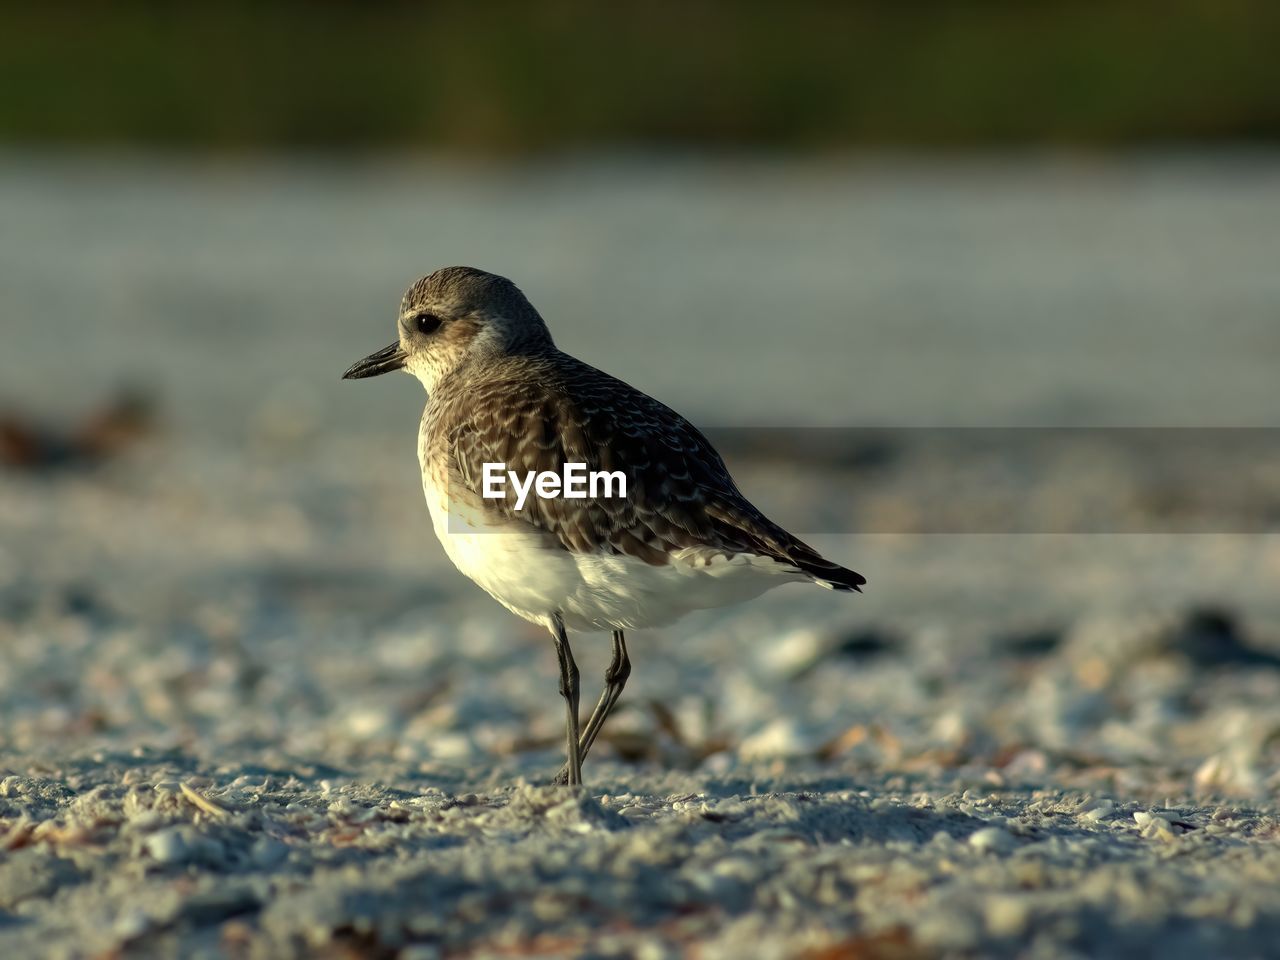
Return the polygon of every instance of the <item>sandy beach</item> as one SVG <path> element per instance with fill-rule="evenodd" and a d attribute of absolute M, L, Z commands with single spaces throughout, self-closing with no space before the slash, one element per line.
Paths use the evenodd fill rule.
<path fill-rule="evenodd" d="M 1268 155 L 1149 156 L 1106 162 L 990 159 L 963 165 L 682 161 L 630 169 L 619 159 L 463 171 L 445 164 L 181 163 L 8 154 L 0 162 L 0 203 L 20 228 L 0 235 L 5 335 L 0 360 L 2 418 L 49 437 L 48 451 L 0 465 L 0 955 L 18 957 L 670 957 L 1265 957 L 1280 939 L 1280 456 L 1275 439 L 1280 163 Z M 550 639 L 511 616 L 452 569 L 430 531 L 413 453 L 422 392 L 412 380 L 340 383 L 345 365 L 390 341 L 400 290 L 422 271 L 464 261 L 510 274 L 535 299 L 561 346 L 653 393 L 721 436 L 738 485 L 776 519 L 870 579 L 865 597 L 794 586 L 630 638 L 634 676 L 587 767 L 583 793 L 545 786 L 558 766 L 562 712 Z M 155 422 L 98 462 L 66 455 L 79 425 L 123 383 L 150 397 Z M 605 635 L 576 639 L 586 698 L 593 699 L 609 653 Z"/>

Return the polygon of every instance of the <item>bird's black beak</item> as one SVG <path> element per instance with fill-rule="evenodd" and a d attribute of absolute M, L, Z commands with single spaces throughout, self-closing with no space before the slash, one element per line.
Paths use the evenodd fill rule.
<path fill-rule="evenodd" d="M 359 379 L 371 377 L 403 369 L 407 356 L 398 341 L 356 362 L 343 375 L 343 379 Z"/>

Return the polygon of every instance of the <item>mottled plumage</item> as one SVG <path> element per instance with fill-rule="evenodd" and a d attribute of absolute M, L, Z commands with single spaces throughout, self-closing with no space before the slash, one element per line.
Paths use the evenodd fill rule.
<path fill-rule="evenodd" d="M 624 554 L 654 565 L 666 565 L 682 550 L 697 564 L 745 553 L 772 558 L 837 589 L 856 589 L 864 578 L 830 562 L 762 514 L 738 490 L 722 460 L 701 432 L 676 412 L 629 385 L 557 350 L 542 356 L 499 357 L 441 381 L 425 413 L 422 430 L 431 469 L 447 471 L 449 497 L 472 496 L 480 490 L 482 464 L 499 460 L 518 472 L 556 470 L 565 462 L 584 462 L 589 470 L 622 470 L 630 480 L 627 499 L 528 499 L 520 512 L 514 510 L 515 494 L 508 486 L 506 499 L 481 501 L 495 522 L 518 520 L 548 532 L 561 548 L 582 553 Z"/>
<path fill-rule="evenodd" d="M 809 580 L 835 590 L 858 590 L 865 578 L 829 561 L 766 517 L 743 496 L 707 439 L 683 417 L 640 391 L 558 350 L 537 311 L 509 280 L 469 268 L 452 266 L 416 282 L 401 301 L 398 342 L 350 368 L 346 376 L 357 378 L 402 368 L 416 376 L 430 394 L 418 438 L 424 489 L 436 533 L 456 566 L 512 611 L 551 630 L 561 657 L 562 689 L 569 703 L 567 780 L 577 782 L 579 764 L 620 692 L 629 666 L 622 630 L 668 623 L 691 610 L 746 599 L 784 581 Z M 625 499 L 528 498 L 520 510 L 511 486 L 502 500 L 482 497 L 482 470 L 485 463 L 501 463 L 516 473 L 558 471 L 567 463 L 585 463 L 588 470 L 622 471 L 629 483 Z M 564 629 L 612 629 L 615 654 L 606 691 L 580 740 L 577 729 L 576 674 Z"/>

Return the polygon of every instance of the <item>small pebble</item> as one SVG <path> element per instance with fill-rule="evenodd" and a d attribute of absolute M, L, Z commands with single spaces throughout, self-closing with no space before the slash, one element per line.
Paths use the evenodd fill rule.
<path fill-rule="evenodd" d="M 968 839 L 969 844 L 975 849 L 984 852 L 1003 852 L 1013 849 L 1016 845 L 1016 841 L 1010 833 L 1000 827 L 985 827 L 970 835 Z"/>
<path fill-rule="evenodd" d="M 125 910 L 117 917 L 111 928 L 113 935 L 123 941 L 133 940 L 141 936 L 151 928 L 151 920 L 142 908 L 136 907 Z"/>
<path fill-rule="evenodd" d="M 791 717 L 778 717 L 756 732 L 743 739 L 738 748 L 739 756 L 746 761 L 808 755 L 815 751 L 818 744 L 803 734 L 799 726 Z"/>
<path fill-rule="evenodd" d="M 182 833 L 180 828 L 170 828 L 156 833 L 149 836 L 144 843 L 144 849 L 158 862 L 171 864 L 184 862 L 190 859 L 193 852 Z"/>
<path fill-rule="evenodd" d="M 262 869 L 270 869 L 282 862 L 288 856 L 288 846 L 270 837 L 259 837 L 253 844 L 250 851 L 250 855 L 255 865 Z"/>
<path fill-rule="evenodd" d="M 985 914 L 987 929 L 995 937 L 1016 937 L 1022 935 L 1028 925 L 1030 917 L 1029 905 L 1025 897 L 1014 895 L 998 895 L 990 898 L 986 903 Z"/>
<path fill-rule="evenodd" d="M 1099 822 L 1113 816 L 1115 809 L 1114 801 L 1104 798 L 1096 801 L 1078 815 L 1078 819 L 1093 822 Z"/>

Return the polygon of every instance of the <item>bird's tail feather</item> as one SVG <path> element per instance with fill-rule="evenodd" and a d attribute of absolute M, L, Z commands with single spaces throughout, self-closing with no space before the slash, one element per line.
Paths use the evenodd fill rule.
<path fill-rule="evenodd" d="M 752 514 L 746 518 L 739 512 L 709 507 L 707 512 L 722 524 L 728 538 L 752 547 L 762 555 L 770 556 L 801 571 L 823 587 L 842 592 L 861 592 L 860 587 L 868 581 L 862 575 L 828 560 L 813 548 L 747 505 Z"/>
<path fill-rule="evenodd" d="M 790 542 L 783 545 L 779 559 L 783 559 L 810 577 L 818 584 L 829 589 L 844 592 L 861 592 L 860 587 L 867 582 L 865 577 L 858 573 L 828 560 L 810 546 L 787 534 Z"/>
<path fill-rule="evenodd" d="M 840 592 L 861 592 L 861 586 L 868 581 L 861 574 L 836 564 L 823 560 L 817 563 L 804 561 L 797 562 L 796 566 L 814 579 L 818 585 Z"/>

